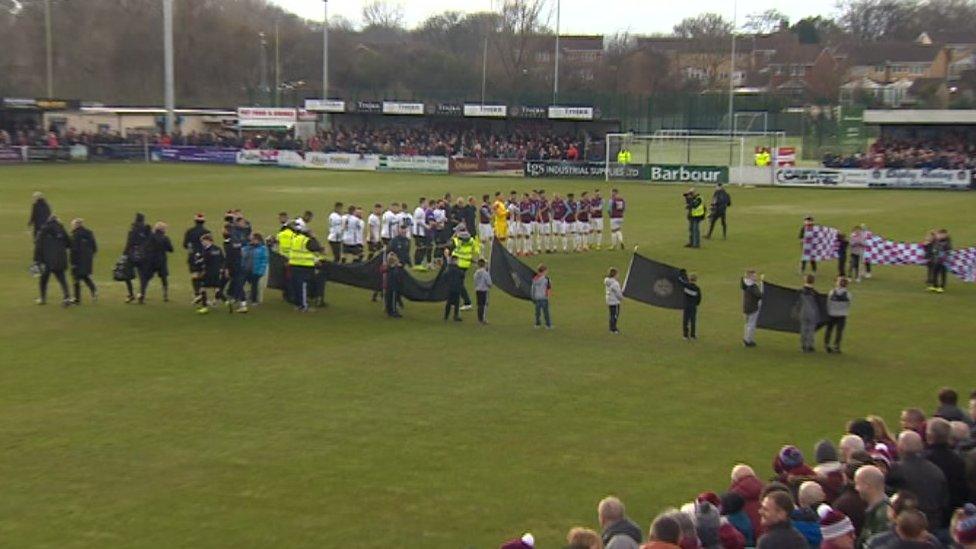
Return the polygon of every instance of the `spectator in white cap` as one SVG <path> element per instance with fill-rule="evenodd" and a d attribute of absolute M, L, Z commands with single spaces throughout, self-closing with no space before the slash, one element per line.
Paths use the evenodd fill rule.
<path fill-rule="evenodd" d="M 820 527 L 822 538 L 821 549 L 854 549 L 855 545 L 855 539 L 854 528 L 849 518 L 842 513 L 830 507 L 829 505 L 823 504 L 818 509 L 818 514 L 820 518 Z"/>

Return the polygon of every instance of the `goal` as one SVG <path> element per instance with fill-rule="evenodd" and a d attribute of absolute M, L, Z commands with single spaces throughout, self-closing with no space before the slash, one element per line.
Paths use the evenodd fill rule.
<path fill-rule="evenodd" d="M 605 176 L 607 180 L 634 178 L 631 170 L 627 170 L 617 162 L 620 151 L 626 149 L 630 154 L 630 164 L 639 165 L 660 165 L 691 168 L 710 168 L 723 167 L 730 170 L 744 166 L 747 159 L 752 157 L 752 150 L 747 150 L 748 142 L 746 136 L 712 135 L 703 135 L 687 130 L 664 130 L 654 134 L 615 133 L 607 134 L 605 144 Z"/>

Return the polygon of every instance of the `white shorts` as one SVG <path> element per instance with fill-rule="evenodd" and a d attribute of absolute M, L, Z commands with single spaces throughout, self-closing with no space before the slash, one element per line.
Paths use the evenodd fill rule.
<path fill-rule="evenodd" d="M 493 231 L 491 223 L 481 223 L 479 226 L 479 235 L 482 240 L 490 240 L 493 236 Z"/>
<path fill-rule="evenodd" d="M 544 235 L 549 235 L 552 231 L 552 222 L 538 222 L 539 232 Z"/>
<path fill-rule="evenodd" d="M 566 235 L 567 233 L 567 223 L 563 221 L 553 221 L 553 234 Z"/>
<path fill-rule="evenodd" d="M 603 218 L 595 218 L 591 219 L 590 223 L 591 227 L 594 232 L 602 232 L 604 227 Z"/>
<path fill-rule="evenodd" d="M 588 234 L 590 231 L 590 226 L 589 221 L 577 221 L 577 232 L 583 234 Z"/>
<path fill-rule="evenodd" d="M 623 222 L 623 218 L 610 218 L 610 225 L 611 231 L 618 231 L 622 228 Z"/>
<path fill-rule="evenodd" d="M 523 236 L 530 236 L 532 233 L 532 222 L 520 222 L 519 226 L 521 232 L 519 233 Z"/>
<path fill-rule="evenodd" d="M 577 229 L 578 223 L 577 221 L 574 221 L 570 222 L 565 222 L 566 227 L 566 231 L 563 231 L 573 234 L 577 233 Z"/>

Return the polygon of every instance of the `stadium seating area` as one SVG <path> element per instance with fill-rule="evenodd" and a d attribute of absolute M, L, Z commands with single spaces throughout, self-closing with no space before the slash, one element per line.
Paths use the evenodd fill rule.
<path fill-rule="evenodd" d="M 770 529 L 760 509 L 766 496 L 777 491 L 788 494 L 793 506 L 788 522 L 813 547 L 855 547 L 889 548 L 902 547 L 971 547 L 976 537 L 976 423 L 976 390 L 970 396 L 968 414 L 956 406 L 956 391 L 942 389 L 939 394 L 940 406 L 930 418 L 917 408 L 903 410 L 900 420 L 902 431 L 896 438 L 880 416 L 852 420 L 837 445 L 823 439 L 806 455 L 794 446 L 783 446 L 773 458 L 774 477 L 762 482 L 750 465 L 738 464 L 731 471 L 729 486 L 717 491 L 704 491 L 679 509 L 665 510 L 660 516 L 669 516 L 681 525 L 680 539 L 674 541 L 681 549 L 763 547 L 788 547 L 763 538 Z M 625 516 L 623 503 L 612 495 L 599 503 L 598 514 L 602 532 L 576 526 L 567 535 L 567 546 L 577 549 L 600 549 L 604 547 L 635 547 L 649 538 L 649 532 Z M 531 533 L 504 543 L 502 549 L 534 547 Z M 851 536 L 849 546 L 831 538 L 837 535 Z M 643 548 L 670 547 L 656 543 L 646 543 Z M 823 503 L 834 509 L 827 517 Z"/>
<path fill-rule="evenodd" d="M 241 136 L 231 133 L 196 133 L 150 136 L 149 144 L 215 146 L 356 153 L 363 154 L 386 154 L 484 157 L 506 159 L 556 159 L 579 160 L 584 158 L 585 143 L 591 141 L 590 137 L 555 133 L 541 129 L 531 130 L 519 129 L 496 132 L 464 130 L 454 127 L 423 126 L 355 127 L 340 126 L 329 132 L 322 132 L 306 139 L 292 137 L 286 134 L 248 132 Z M 0 132 L 0 145 L 29 145 L 40 146 L 84 144 L 143 144 L 144 135 L 123 136 L 118 133 L 99 133 L 77 132 L 69 129 L 59 136 L 36 130 L 24 130 L 12 135 Z M 592 147 L 587 159 L 602 160 L 602 147 Z"/>
<path fill-rule="evenodd" d="M 887 137 L 878 139 L 870 148 L 868 152 L 845 156 L 835 155 L 826 156 L 823 162 L 826 167 L 837 168 L 930 168 L 953 169 L 976 169 L 976 145 L 964 135 L 950 132 L 936 138 Z"/>

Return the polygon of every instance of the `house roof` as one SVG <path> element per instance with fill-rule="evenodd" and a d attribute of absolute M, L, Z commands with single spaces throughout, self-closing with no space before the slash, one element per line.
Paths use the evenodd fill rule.
<path fill-rule="evenodd" d="M 941 44 L 924 45 L 912 42 L 877 42 L 873 43 L 846 44 L 839 47 L 839 53 L 847 57 L 852 65 L 879 65 L 887 63 L 913 63 L 932 62 L 942 49 Z"/>
<path fill-rule="evenodd" d="M 560 50 L 573 51 L 604 51 L 604 35 L 559 35 Z M 541 41 L 547 47 L 552 48 L 555 44 L 555 36 L 544 36 Z"/>
<path fill-rule="evenodd" d="M 926 43 L 923 38 L 928 38 L 929 43 L 958 44 L 976 44 L 976 33 L 968 31 L 925 31 L 916 38 L 916 43 Z"/>
<path fill-rule="evenodd" d="M 770 61 L 769 64 L 799 64 L 812 65 L 824 50 L 821 45 L 813 44 L 801 44 L 797 43 L 777 50 Z"/>

